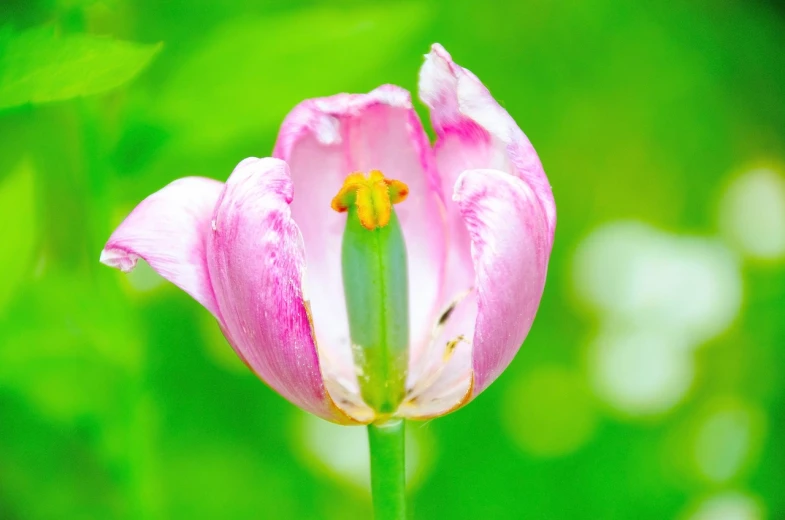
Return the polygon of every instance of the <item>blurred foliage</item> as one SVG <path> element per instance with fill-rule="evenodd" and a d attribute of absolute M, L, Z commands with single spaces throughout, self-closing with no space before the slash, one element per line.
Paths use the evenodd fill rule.
<path fill-rule="evenodd" d="M 580 297 L 573 275 L 576 248 L 602 223 L 639 220 L 675 235 L 718 236 L 719 202 L 728 183 L 755 167 L 785 174 L 785 14 L 774 2 L 723 0 L 654 5 L 608 0 L 509 3 L 504 1 L 319 2 L 315 0 L 198 2 L 137 0 L 9 0 L 0 4 L 0 210 L 5 225 L 0 257 L 0 519 L 101 518 L 368 518 L 368 491 L 355 475 L 364 448 L 340 439 L 357 431 L 323 429 L 258 381 L 233 356 L 204 309 L 147 269 L 126 276 L 98 264 L 98 254 L 112 229 L 140 199 L 178 177 L 197 174 L 223 180 L 241 158 L 270 154 L 279 123 L 295 103 L 308 97 L 369 90 L 385 82 L 415 90 L 421 56 L 435 40 L 480 77 L 536 144 L 554 189 L 560 216 L 548 285 L 535 326 L 511 368 L 472 405 L 448 417 L 409 426 L 421 463 L 411 487 L 412 518 L 658 519 L 667 518 L 785 518 L 785 414 L 785 275 L 782 256 L 759 259 L 734 248 L 743 289 L 736 314 L 686 356 L 691 374 L 684 394 L 657 414 L 619 408 L 593 384 L 591 342 L 610 321 Z M 634 354 L 611 359 L 632 363 L 640 359 Z M 668 306 L 687 300 L 673 292 Z M 339 447 L 344 459 L 324 456 Z"/>
<path fill-rule="evenodd" d="M 138 45 L 85 35 L 74 35 L 58 38 L 52 27 L 36 28 L 18 34 L 9 27 L 0 36 L 0 69 L 3 73 L 0 83 L 3 88 L 0 92 L 0 109 L 30 103 L 36 104 L 69 99 L 76 97 L 99 93 L 119 86 L 135 76 L 144 68 L 159 49 L 160 45 Z"/>

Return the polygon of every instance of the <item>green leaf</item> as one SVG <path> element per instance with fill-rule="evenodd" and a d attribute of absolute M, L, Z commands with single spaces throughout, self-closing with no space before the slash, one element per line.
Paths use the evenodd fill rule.
<path fill-rule="evenodd" d="M 0 312 L 4 309 L 31 266 L 37 235 L 37 230 L 35 208 L 33 172 L 29 160 L 24 159 L 16 167 L 0 184 L 0 215 L 7 224 L 0 249 L 0 282 Z"/>
<path fill-rule="evenodd" d="M 53 28 L 45 27 L 18 32 L 8 27 L 0 32 L 0 109 L 31 103 L 35 104 L 57 101 L 104 92 L 120 86 L 135 77 L 161 49 L 161 44 L 145 45 L 85 34 L 58 36 Z"/>

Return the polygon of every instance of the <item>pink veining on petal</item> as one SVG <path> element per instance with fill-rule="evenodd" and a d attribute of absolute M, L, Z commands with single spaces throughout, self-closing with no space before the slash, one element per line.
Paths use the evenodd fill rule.
<path fill-rule="evenodd" d="M 413 360 L 425 344 L 437 311 L 442 286 L 445 246 L 443 199 L 430 145 L 411 103 L 409 93 L 397 86 L 385 85 L 367 94 L 344 94 L 306 101 L 294 108 L 284 121 L 273 154 L 287 161 L 291 169 L 296 195 L 291 205 L 293 218 L 303 232 L 308 268 L 309 294 L 321 358 L 325 362 L 323 370 L 355 391 L 359 391 L 352 357 L 343 291 L 340 251 L 346 216 L 330 210 L 330 202 L 348 174 L 357 171 L 381 170 L 388 177 L 398 179 L 410 185 L 409 199 L 395 207 L 407 244 L 410 288 L 411 348 Z"/>
<path fill-rule="evenodd" d="M 420 73 L 419 93 L 421 98 L 431 111 L 431 120 L 438 137 L 435 147 L 436 160 L 443 184 L 443 193 L 450 193 L 461 172 L 471 169 L 496 169 L 523 179 L 532 187 L 548 218 L 551 244 L 555 226 L 555 206 L 550 185 L 539 158 L 530 141 L 510 116 L 494 99 L 488 90 L 474 74 L 454 63 L 449 53 L 440 44 L 434 44 L 424 63 Z M 450 298 L 470 285 L 473 275 L 470 254 L 470 243 L 465 227 L 455 205 L 447 203 L 447 215 L 451 237 L 444 296 Z"/>
<path fill-rule="evenodd" d="M 429 416 L 434 408 L 451 403 L 469 383 L 465 358 L 451 359 L 449 368 L 439 367 L 439 360 L 446 345 L 454 335 L 473 339 L 464 349 L 470 351 L 473 376 L 473 396 L 482 391 L 509 363 L 527 334 L 540 300 L 555 227 L 555 207 L 550 186 L 539 159 L 529 140 L 505 110 L 501 108 L 477 77 L 453 62 L 449 54 L 435 43 L 421 70 L 419 88 L 420 97 L 430 109 L 432 123 L 437 135 L 435 155 L 445 194 L 454 189 L 454 201 L 448 201 L 446 207 L 450 238 L 442 306 L 471 289 L 475 303 L 465 303 L 425 352 L 420 371 L 411 375 L 410 386 L 416 388 L 426 381 L 438 380 L 426 391 L 429 398 L 417 409 L 409 410 L 410 416 Z M 463 387 L 455 383 L 464 381 Z"/>
<path fill-rule="evenodd" d="M 229 178 L 215 210 L 212 229 L 207 242 L 208 266 L 227 337 L 238 354 L 260 377 L 279 393 L 298 406 L 333 422 L 352 422 L 335 405 L 325 390 L 306 304 L 303 298 L 302 287 L 305 259 L 301 235 L 291 217 L 289 205 L 292 200 L 292 185 L 287 165 L 281 160 L 249 158 L 240 163 Z"/>
<path fill-rule="evenodd" d="M 206 241 L 214 208 L 224 184 L 211 179 L 196 177 L 189 177 L 176 180 L 147 198 L 138 205 L 111 235 L 101 254 L 100 262 L 127 272 L 134 268 L 139 258 L 144 259 L 156 272 L 188 293 L 221 320 L 207 268 L 206 253 Z"/>
<path fill-rule="evenodd" d="M 548 218 L 533 189 L 525 181 L 494 170 L 470 170 L 463 173 L 456 183 L 454 194 L 472 241 L 472 257 L 476 272 L 477 304 L 477 316 L 473 336 L 472 361 L 475 381 L 474 394 L 479 394 L 509 365 L 529 331 L 537 311 L 544 288 L 551 246 Z"/>
<path fill-rule="evenodd" d="M 509 114 L 495 100 L 488 90 L 474 74 L 454 63 L 449 53 L 440 44 L 434 44 L 421 71 L 420 82 L 420 96 L 431 110 L 432 122 L 440 140 L 449 136 L 457 138 L 466 146 L 472 146 L 481 157 L 471 158 L 463 169 L 478 168 L 490 168 L 499 169 L 524 179 L 532 187 L 546 214 L 550 232 L 555 230 L 556 212 L 551 187 L 534 147 Z M 451 177 L 443 181 L 452 184 L 457 177 L 455 172 L 440 172 Z M 499 168 L 505 160 L 509 161 L 509 168 Z"/>
<path fill-rule="evenodd" d="M 497 170 L 470 170 L 463 173 L 456 183 L 453 198 L 459 209 L 471 241 L 472 260 L 476 274 L 472 292 L 461 300 L 432 344 L 428 358 L 429 364 L 419 376 L 408 402 L 400 412 L 410 418 L 425 418 L 441 415 L 466 403 L 490 385 L 511 362 L 530 329 L 537 311 L 544 287 L 550 250 L 547 218 L 532 189 L 522 180 Z"/>
<path fill-rule="evenodd" d="M 162 275 L 181 287 L 217 316 L 227 338 L 244 362 L 274 389 L 299 406 L 335 423 L 372 420 L 374 414 L 361 402 L 351 352 L 341 276 L 340 245 L 346 217 L 330 211 L 330 200 L 348 173 L 377 169 L 410 185 L 409 201 L 396 207 L 408 247 L 411 336 L 408 400 L 399 412 L 415 419 L 442 414 L 462 405 L 486 388 L 509 364 L 531 327 L 543 290 L 555 226 L 555 206 L 551 189 L 537 154 L 525 135 L 474 74 L 458 66 L 438 43 L 427 57 L 420 76 L 420 96 L 429 107 L 438 140 L 432 151 L 406 90 L 388 84 L 364 95 L 345 94 L 302 102 L 285 119 L 273 154 L 290 162 L 291 175 L 285 162 L 275 159 L 248 159 L 239 164 L 225 186 L 208 179 L 180 179 L 145 200 L 113 234 L 101 256 L 103 263 L 129 271 L 141 257 Z M 440 309 L 460 294 L 466 294 L 446 319 L 433 330 Z M 454 191 L 450 202 L 442 195 Z"/>

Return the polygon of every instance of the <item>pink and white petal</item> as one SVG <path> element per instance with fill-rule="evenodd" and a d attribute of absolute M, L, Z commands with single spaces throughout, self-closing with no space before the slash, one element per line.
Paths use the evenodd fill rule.
<path fill-rule="evenodd" d="M 440 141 L 450 139 L 470 148 L 465 152 L 454 150 L 464 164 L 447 172 L 440 170 L 444 182 L 451 186 L 463 170 L 481 168 L 499 169 L 523 179 L 530 185 L 546 214 L 548 227 L 551 232 L 555 229 L 556 213 L 551 187 L 534 147 L 509 114 L 498 104 L 489 91 L 473 73 L 455 63 L 448 52 L 440 44 L 434 44 L 420 72 L 419 92 L 421 98 L 430 109 L 432 122 Z M 442 147 L 447 147 L 447 142 L 436 144 Z M 441 150 L 445 155 L 451 150 Z"/>
<path fill-rule="evenodd" d="M 468 170 L 460 176 L 455 186 L 453 199 L 457 204 L 471 239 L 471 253 L 476 274 L 477 306 L 476 323 L 465 322 L 465 337 L 472 336 L 472 362 L 474 377 L 473 395 L 477 395 L 496 379 L 512 360 L 529 332 L 539 306 L 545 283 L 551 247 L 552 236 L 547 215 L 534 190 L 526 181 L 495 170 Z"/>
<path fill-rule="evenodd" d="M 294 404 L 328 420 L 343 423 L 354 422 L 335 405 L 325 388 L 313 336 L 307 305 L 303 297 L 302 280 L 305 268 L 305 257 L 301 234 L 291 217 L 292 184 L 287 165 L 282 161 L 270 158 L 263 159 L 249 158 L 240 163 L 229 178 L 217 204 L 207 245 L 208 266 L 227 337 L 238 354 L 267 384 Z"/>
<path fill-rule="evenodd" d="M 446 315 L 440 320 L 432 343 L 418 362 L 418 372 L 409 375 L 407 398 L 399 411 L 400 415 L 416 419 L 423 419 L 446 414 L 464 405 L 490 385 L 511 362 L 532 325 L 544 287 L 550 250 L 547 218 L 533 191 L 525 181 L 498 170 L 468 170 L 461 175 L 456 184 L 453 197 L 470 241 L 475 276 L 472 289 L 448 305 Z"/>
<path fill-rule="evenodd" d="M 417 362 L 414 371 L 409 372 L 407 382 L 407 396 L 398 411 L 399 415 L 413 419 L 427 419 L 445 414 L 460 407 L 472 398 L 472 337 L 466 334 L 468 324 L 473 324 L 477 315 L 477 292 L 471 289 L 446 307 L 434 331 L 431 343 Z"/>
<path fill-rule="evenodd" d="M 435 147 L 436 158 L 445 193 L 449 191 L 463 171 L 471 169 L 493 169 L 505 172 L 524 180 L 533 190 L 546 215 L 549 237 L 549 248 L 552 243 L 556 217 L 554 201 L 550 185 L 537 154 L 529 140 L 510 116 L 495 100 L 488 90 L 474 74 L 454 63 L 449 53 L 440 44 L 434 44 L 420 72 L 419 95 L 430 110 L 431 120 L 438 137 Z M 456 207 L 448 204 L 447 210 L 451 238 L 444 295 L 449 298 L 470 286 L 473 275 L 467 232 Z"/>
<path fill-rule="evenodd" d="M 406 241 L 408 253 L 411 349 L 415 352 L 424 346 L 438 310 L 446 245 L 444 229 L 443 202 L 429 142 L 413 109 L 408 91 L 388 84 L 366 94 L 344 94 L 306 101 L 297 106 L 284 120 L 273 155 L 286 160 L 290 167 L 296 194 L 291 206 L 293 217 L 301 229 L 306 247 L 311 307 L 322 358 L 330 360 L 330 369 L 347 384 L 358 390 L 352 357 L 342 283 L 340 249 L 346 216 L 330 210 L 331 200 L 349 173 L 378 169 L 388 177 L 404 181 L 410 187 L 408 199 L 395 207 Z"/>
<path fill-rule="evenodd" d="M 206 251 L 206 241 L 214 208 L 224 184 L 208 178 L 190 177 L 176 180 L 145 199 L 133 210 L 111 235 L 100 256 L 100 262 L 128 273 L 134 268 L 139 258 L 143 259 L 159 274 L 189 294 L 220 320 L 220 316 L 207 268 Z"/>

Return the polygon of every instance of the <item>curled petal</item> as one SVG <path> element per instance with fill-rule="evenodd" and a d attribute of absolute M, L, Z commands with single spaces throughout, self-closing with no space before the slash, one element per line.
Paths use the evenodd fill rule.
<path fill-rule="evenodd" d="M 322 370 L 340 378 L 359 392 L 355 378 L 343 291 L 340 252 L 346 216 L 331 210 L 331 197 L 339 191 L 347 174 L 380 170 L 386 177 L 399 180 L 409 186 L 408 194 L 403 193 L 403 186 L 392 186 L 396 198 L 408 198 L 395 208 L 407 245 L 408 261 L 412 351 L 423 346 L 436 316 L 443 278 L 442 274 L 446 247 L 440 185 L 434 167 L 431 147 L 411 103 L 408 92 L 395 86 L 382 86 L 367 94 L 344 94 L 306 101 L 294 108 L 283 123 L 273 156 L 286 160 L 290 167 L 296 194 L 291 206 L 293 218 L 301 229 L 305 241 L 309 280 L 315 281 L 309 290 L 321 359 L 332 360 Z"/>
<path fill-rule="evenodd" d="M 287 165 L 281 160 L 249 158 L 240 163 L 229 178 L 215 210 L 212 229 L 207 244 L 208 249 L 209 269 L 227 337 L 240 357 L 270 386 L 293 403 L 326 419 L 337 422 L 352 422 L 334 404 L 323 383 L 307 305 L 303 295 L 302 281 L 305 267 L 305 256 L 300 232 L 291 217 L 289 205 L 292 199 L 292 185 Z"/>
<path fill-rule="evenodd" d="M 464 405 L 490 385 L 511 362 L 528 333 L 534 319 L 544 287 L 550 250 L 547 218 L 533 191 L 523 180 L 496 170 L 468 170 L 461 175 L 456 184 L 453 197 L 470 241 L 473 268 L 476 273 L 472 287 L 446 306 L 429 346 L 415 362 L 416 371 L 409 373 L 408 394 L 399 412 L 404 416 L 421 419 L 442 415 Z"/>
<path fill-rule="evenodd" d="M 474 395 L 479 394 L 509 365 L 529 331 L 536 314 L 544 288 L 551 245 L 551 235 L 548 218 L 533 189 L 523 180 L 495 170 L 471 170 L 463 173 L 456 183 L 453 199 L 457 202 L 471 240 L 472 259 L 476 275 L 477 313 L 473 334 L 463 333 L 467 337 L 472 337 L 472 364 L 474 375 Z"/>
<path fill-rule="evenodd" d="M 189 177 L 176 180 L 141 202 L 111 235 L 101 254 L 100 262 L 127 272 L 134 268 L 139 258 L 144 259 L 156 272 L 188 293 L 221 320 L 207 268 L 206 243 L 213 211 L 224 184 L 208 178 Z"/>
<path fill-rule="evenodd" d="M 423 101 L 430 109 L 432 122 L 440 141 L 437 145 L 440 163 L 444 160 L 450 167 L 440 169 L 444 183 L 451 187 L 462 170 L 482 168 L 499 169 L 525 180 L 533 190 L 546 215 L 549 232 L 554 233 L 556 217 L 555 205 L 550 185 L 534 147 L 512 118 L 495 100 L 488 90 L 474 74 L 454 63 L 449 53 L 440 44 L 434 44 L 420 72 L 419 93 Z"/>
<path fill-rule="evenodd" d="M 410 386 L 420 398 L 415 407 L 406 411 L 409 416 L 420 417 L 449 412 L 483 390 L 507 367 L 529 331 L 541 297 L 555 228 L 555 206 L 550 186 L 537 154 L 526 136 L 475 75 L 455 63 L 443 47 L 434 44 L 420 72 L 419 95 L 430 109 L 431 120 L 437 135 L 434 154 L 445 193 L 454 186 L 453 202 L 445 205 L 450 238 L 442 307 L 464 298 L 418 361 L 420 371 L 411 375 Z M 451 353 L 447 365 L 438 363 L 447 353 Z M 467 387 L 471 396 L 460 397 Z"/>
<path fill-rule="evenodd" d="M 474 74 L 456 64 L 442 46 L 434 44 L 420 71 L 419 92 L 421 98 L 430 109 L 431 120 L 438 138 L 435 147 L 435 155 L 445 194 L 449 193 L 463 171 L 474 169 L 495 169 L 524 180 L 532 189 L 546 216 L 549 249 L 552 243 L 556 216 L 553 195 L 541 163 L 531 143 L 512 118 L 494 99 L 488 90 Z M 450 238 L 445 280 L 444 301 L 448 301 L 473 286 L 475 274 L 471 256 L 469 234 L 457 206 L 447 203 L 447 216 Z"/>

